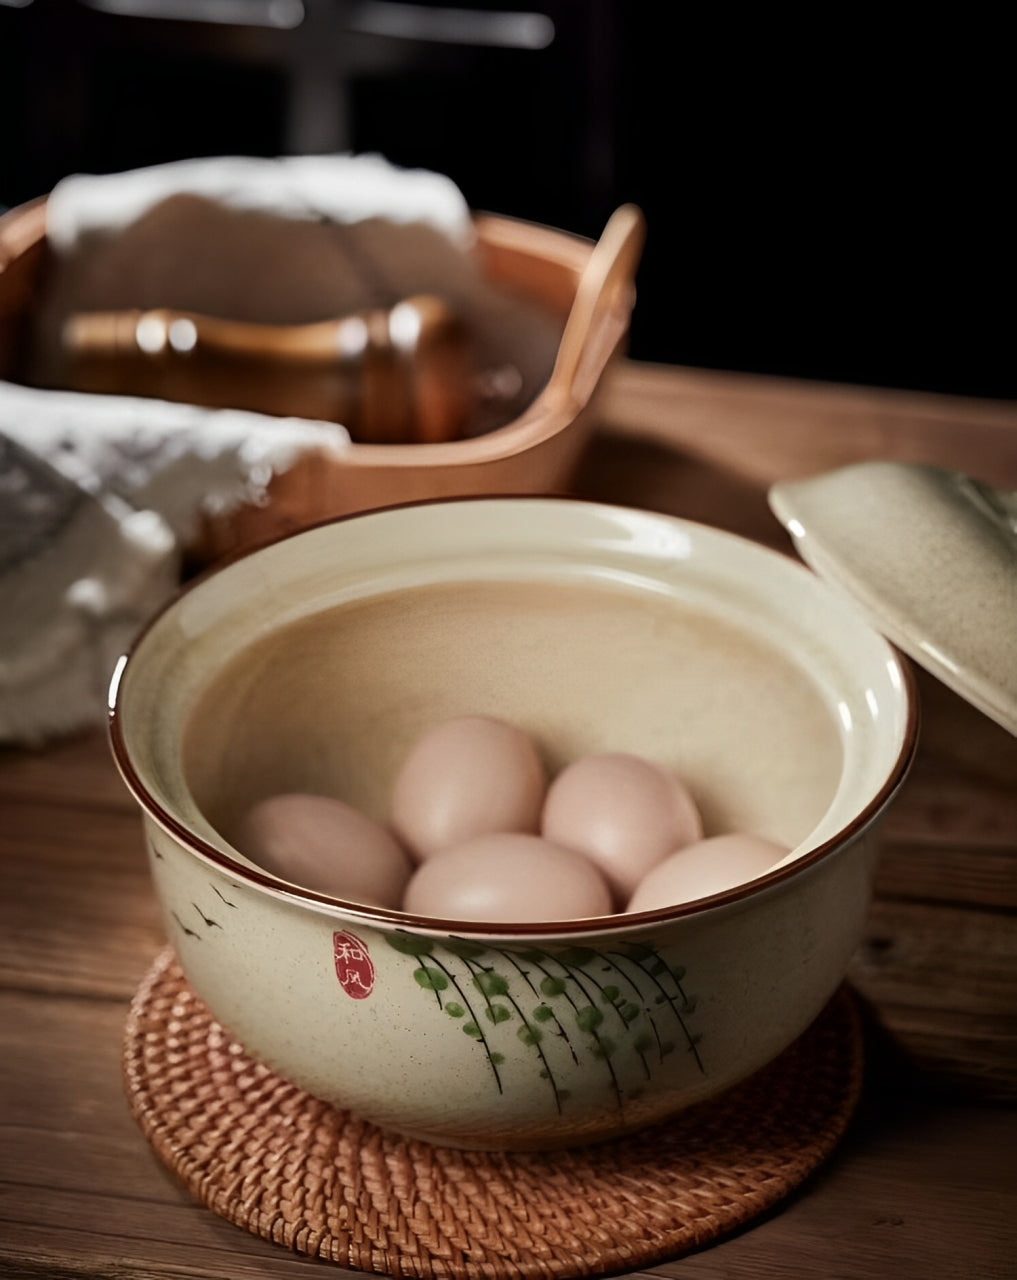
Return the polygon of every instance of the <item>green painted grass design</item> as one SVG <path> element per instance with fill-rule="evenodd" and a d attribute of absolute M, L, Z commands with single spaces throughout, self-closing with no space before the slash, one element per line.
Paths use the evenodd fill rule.
<path fill-rule="evenodd" d="M 706 1073 L 698 1048 L 702 1036 L 690 1032 L 686 1019 L 695 1012 L 697 1001 L 686 994 L 683 984 L 686 970 L 680 966 L 670 968 L 651 947 L 640 944 L 627 944 L 625 952 L 608 953 L 618 960 L 638 968 L 658 989 L 654 1000 L 655 1006 L 668 1006 L 684 1037 L 687 1049 L 693 1057 L 700 1072 Z M 665 977 L 674 985 L 674 992 L 668 991 Z"/>
<path fill-rule="evenodd" d="M 434 991 L 439 1008 L 452 1018 L 463 1018 L 462 1031 L 483 1045 L 499 1093 L 504 1092 L 499 1068 L 505 1057 L 490 1045 L 469 997 L 453 970 L 439 957 L 434 954 L 434 944 L 432 940 L 400 931 L 395 934 L 386 936 L 390 946 L 401 953 L 410 956 L 418 963 L 413 972 L 413 978 L 421 988 Z M 446 1000 L 442 993 L 451 986 L 460 1000 Z M 424 963 L 425 958 L 430 960 L 429 964 Z"/>
<path fill-rule="evenodd" d="M 483 1049 L 499 1092 L 504 1092 L 502 1073 L 506 1059 L 501 1036 L 512 1034 L 533 1053 L 535 1069 L 551 1090 L 559 1114 L 571 1096 L 562 1076 L 591 1059 L 601 1064 L 619 1110 L 639 1096 L 656 1069 L 683 1043 L 700 1073 L 706 1074 L 699 1047 L 701 1038 L 689 1025 L 697 1001 L 685 991 L 685 968 L 668 964 L 652 945 L 629 943 L 607 954 L 587 948 L 490 947 L 461 937 L 435 939 L 400 931 L 385 936 L 389 946 L 413 962 L 412 978 L 422 990 L 432 992 L 441 1013 L 461 1023 L 461 1030 Z M 554 1044 L 565 1050 L 572 1063 L 555 1066 Z"/>

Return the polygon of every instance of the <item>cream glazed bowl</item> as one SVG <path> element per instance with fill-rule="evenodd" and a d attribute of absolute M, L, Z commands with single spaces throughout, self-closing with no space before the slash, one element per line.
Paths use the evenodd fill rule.
<path fill-rule="evenodd" d="M 907 665 L 851 604 L 792 559 L 718 530 L 670 517 L 566 498 L 470 498 L 387 509 L 323 524 L 243 556 L 191 583 L 148 627 L 120 666 L 110 691 L 112 747 L 120 772 L 141 807 L 151 871 L 170 939 L 192 988 L 244 1049 L 312 1094 L 384 1127 L 444 1146 L 540 1150 L 611 1138 L 663 1120 L 728 1088 L 771 1061 L 806 1029 L 840 985 L 867 918 L 879 819 L 902 783 L 916 745 L 916 704 Z M 670 909 L 526 925 L 465 923 L 355 905 L 276 879 L 246 859 L 234 843 L 241 818 L 260 797 L 291 790 L 338 796 L 383 823 L 396 769 L 416 734 L 441 719 L 477 713 L 505 718 L 531 734 L 551 775 L 582 753 L 632 751 L 679 773 L 696 796 L 706 832 L 751 831 L 787 846 L 792 853 L 754 882 Z"/>

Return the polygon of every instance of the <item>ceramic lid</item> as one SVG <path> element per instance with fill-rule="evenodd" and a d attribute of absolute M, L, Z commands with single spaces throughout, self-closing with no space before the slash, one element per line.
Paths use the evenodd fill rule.
<path fill-rule="evenodd" d="M 770 507 L 791 536 L 802 559 L 823 578 L 850 593 L 885 637 L 983 712 L 1017 736 L 1017 493 L 1000 491 L 960 473 L 930 466 L 877 461 L 849 465 L 810 478 L 775 484 L 769 492 Z"/>

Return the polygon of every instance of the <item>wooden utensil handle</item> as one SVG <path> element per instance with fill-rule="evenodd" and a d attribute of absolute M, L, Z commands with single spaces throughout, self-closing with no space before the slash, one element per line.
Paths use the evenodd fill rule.
<path fill-rule="evenodd" d="M 75 389 L 116 394 L 132 394 L 343 422 L 356 439 L 374 442 L 432 442 L 453 439 L 465 433 L 476 406 L 476 381 L 467 326 L 439 297 L 416 294 L 388 310 L 374 309 L 320 322 L 289 326 L 244 322 L 168 308 L 80 313 L 70 318 L 62 336 L 68 359 L 67 383 Z"/>

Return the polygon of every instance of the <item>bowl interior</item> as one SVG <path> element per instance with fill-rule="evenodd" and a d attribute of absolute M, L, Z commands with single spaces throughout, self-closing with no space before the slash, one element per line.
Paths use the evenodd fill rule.
<path fill-rule="evenodd" d="M 378 512 L 318 527 L 243 558 L 196 584 L 152 625 L 128 661 L 116 696 L 119 733 L 142 802 L 182 824 L 195 839 L 243 862 L 232 845 L 239 821 L 252 802 L 273 792 L 302 790 L 337 796 L 384 821 L 393 778 L 413 737 L 437 720 L 468 712 L 502 716 L 533 735 L 551 773 L 585 752 L 611 750 L 640 753 L 680 773 L 696 794 L 708 833 L 749 830 L 789 845 L 795 857 L 834 836 L 873 803 L 901 760 L 909 717 L 906 685 L 894 651 L 825 585 L 792 560 L 704 526 L 623 509 L 557 499 L 471 499 Z"/>
<path fill-rule="evenodd" d="M 682 774 L 694 789 L 710 831 L 745 828 L 797 845 L 814 826 L 831 800 L 843 764 L 836 725 L 818 693 L 776 649 L 725 622 L 656 596 L 599 585 L 507 582 L 435 583 L 328 609 L 272 633 L 235 657 L 203 693 L 185 730 L 184 777 L 202 812 L 229 841 L 253 801 L 279 791 L 307 791 L 338 796 L 385 821 L 393 777 L 413 738 L 428 725 L 462 713 L 502 715 L 531 734 L 552 773 L 584 752 L 620 750 L 645 754 Z"/>

